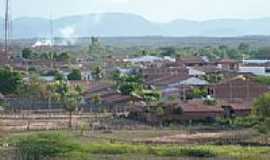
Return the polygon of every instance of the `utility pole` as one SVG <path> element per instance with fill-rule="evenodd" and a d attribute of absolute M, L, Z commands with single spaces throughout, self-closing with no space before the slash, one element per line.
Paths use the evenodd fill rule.
<path fill-rule="evenodd" d="M 54 25 L 52 15 L 50 15 L 50 35 L 51 47 L 54 48 L 54 40 L 55 42 L 54 33 Z"/>
<path fill-rule="evenodd" d="M 11 4 L 11 0 L 5 0 L 5 8 L 4 29 L 4 53 L 3 58 L 5 58 L 5 60 L 8 60 L 9 50 L 9 42 L 11 35 L 12 22 L 11 13 L 11 7 L 10 9 Z"/>

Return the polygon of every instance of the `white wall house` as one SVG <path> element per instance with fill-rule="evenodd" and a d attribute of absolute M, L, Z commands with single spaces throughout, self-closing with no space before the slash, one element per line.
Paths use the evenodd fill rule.
<path fill-rule="evenodd" d="M 242 73 L 251 73 L 255 75 L 262 76 L 270 76 L 270 69 L 262 66 L 243 66 L 239 68 L 239 72 Z"/>
<path fill-rule="evenodd" d="M 91 71 L 83 71 L 81 72 L 82 76 L 82 80 L 93 80 L 92 73 Z"/>

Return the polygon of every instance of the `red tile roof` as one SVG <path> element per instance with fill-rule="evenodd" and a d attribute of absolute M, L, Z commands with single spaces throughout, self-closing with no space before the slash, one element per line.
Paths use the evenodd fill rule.
<path fill-rule="evenodd" d="M 180 104 L 178 104 L 182 109 L 184 113 L 223 113 L 224 111 L 219 104 L 215 105 L 209 105 L 205 104 L 202 100 L 193 100 L 191 101 L 184 102 L 182 101 L 178 103 Z"/>

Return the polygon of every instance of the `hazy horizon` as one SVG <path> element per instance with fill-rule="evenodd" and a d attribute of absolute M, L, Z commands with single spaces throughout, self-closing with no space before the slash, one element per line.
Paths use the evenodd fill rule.
<path fill-rule="evenodd" d="M 216 19 L 253 19 L 270 17 L 270 0 L 202 0 L 166 0 L 168 1 L 160 0 L 78 0 L 74 1 L 70 0 L 48 0 L 44 1 L 28 0 L 21 1 L 17 0 L 11 0 L 12 8 L 12 14 L 13 18 L 24 17 L 59 18 L 67 16 L 104 13 L 124 13 L 135 14 L 154 22 L 167 22 L 179 19 L 198 21 L 202 21 Z M 0 10 L 4 11 L 4 0 L 0 0 Z M 2 13 L 1 17 L 3 17 L 4 13 Z"/>

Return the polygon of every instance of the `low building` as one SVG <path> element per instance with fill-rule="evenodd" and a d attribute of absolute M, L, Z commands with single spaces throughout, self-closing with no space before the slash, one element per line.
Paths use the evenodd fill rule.
<path fill-rule="evenodd" d="M 210 87 L 213 97 L 218 98 L 216 99 L 235 100 L 241 99 L 244 100 L 252 100 L 257 97 L 265 93 L 266 92 L 270 91 L 270 87 L 266 85 L 264 85 L 257 83 L 255 79 L 251 78 L 252 77 L 244 76 L 240 75 L 231 79 L 223 81 Z"/>
<path fill-rule="evenodd" d="M 209 61 L 204 57 L 197 56 L 193 56 L 191 57 L 180 57 L 176 59 L 176 64 L 183 64 L 188 67 L 203 66 L 208 65 Z"/>
<path fill-rule="evenodd" d="M 158 65 L 156 64 L 150 65 L 145 68 L 142 69 L 142 74 L 144 78 L 145 81 L 149 81 L 158 79 L 164 77 L 173 76 L 188 77 L 189 75 L 189 69 L 182 65 L 183 66 L 174 66 L 174 65 L 170 63 L 166 63 L 162 65 Z"/>
<path fill-rule="evenodd" d="M 180 120 L 213 120 L 218 117 L 223 117 L 224 115 L 224 109 L 220 106 L 222 105 L 218 103 L 214 105 L 210 105 L 206 104 L 203 100 L 192 100 L 190 101 L 182 101 L 178 103 L 178 105 L 182 110 L 182 115 L 180 116 L 179 117 Z"/>
<path fill-rule="evenodd" d="M 246 100 L 242 101 L 244 100 L 237 100 L 239 101 L 235 100 L 237 101 L 223 101 L 222 106 L 222 107 L 224 110 L 224 117 L 231 118 L 233 117 L 246 116 L 250 114 L 252 110 L 253 101 Z"/>
<path fill-rule="evenodd" d="M 270 67 L 260 66 L 242 66 L 240 67 L 239 68 L 239 72 L 242 73 L 249 73 L 259 76 L 270 76 Z"/>
<path fill-rule="evenodd" d="M 240 62 L 236 60 L 228 59 L 222 59 L 218 61 L 217 60 L 216 64 L 218 68 L 228 71 L 239 71 Z"/>
<path fill-rule="evenodd" d="M 152 124 L 158 124 L 166 122 L 180 122 L 203 121 L 214 121 L 216 118 L 227 117 L 246 116 L 250 114 L 252 105 L 251 101 L 238 101 L 230 102 L 222 100 L 216 100 L 214 104 L 209 104 L 206 100 L 196 99 L 195 100 L 185 101 L 175 101 L 164 103 L 159 104 L 156 106 L 147 106 L 146 104 L 142 105 L 135 106 L 131 109 L 130 113 L 130 117 L 134 119 L 146 122 Z"/>

